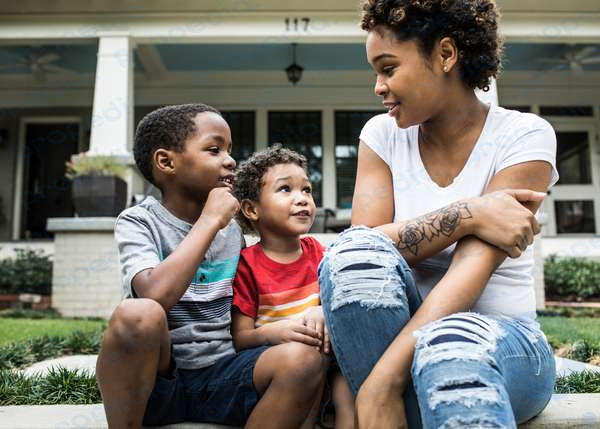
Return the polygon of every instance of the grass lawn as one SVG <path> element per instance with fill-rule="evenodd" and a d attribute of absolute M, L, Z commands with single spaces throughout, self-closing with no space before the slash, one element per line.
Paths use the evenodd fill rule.
<path fill-rule="evenodd" d="M 45 335 L 61 335 L 65 336 L 77 330 L 88 331 L 96 330 L 107 323 L 101 320 L 84 320 L 62 319 L 26 319 L 0 318 L 0 346 L 17 341 L 20 341 L 30 337 L 39 337 Z"/>
<path fill-rule="evenodd" d="M 581 339 L 600 348 L 600 318 L 580 317 L 575 318 L 555 317 L 537 317 L 544 332 L 554 338 L 559 342 L 563 344 L 571 344 L 575 341 Z"/>

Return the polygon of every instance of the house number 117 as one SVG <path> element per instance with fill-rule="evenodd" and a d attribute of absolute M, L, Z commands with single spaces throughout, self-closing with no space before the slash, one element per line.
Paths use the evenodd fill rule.
<path fill-rule="evenodd" d="M 300 27 L 302 26 L 303 31 L 308 31 L 308 27 L 310 22 L 310 18 L 306 17 L 304 17 L 299 19 L 297 18 L 285 18 L 284 22 L 285 24 L 285 30 L 288 31 L 299 31 Z"/>

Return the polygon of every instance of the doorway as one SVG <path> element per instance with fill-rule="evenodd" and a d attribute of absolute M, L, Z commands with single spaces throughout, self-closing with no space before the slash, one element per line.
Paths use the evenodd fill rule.
<path fill-rule="evenodd" d="M 41 239 L 54 237 L 46 230 L 47 219 L 54 217 L 73 217 L 74 211 L 71 194 L 71 182 L 65 176 L 65 165 L 79 149 L 80 122 L 71 122 L 67 119 L 63 121 L 44 122 L 43 120 L 25 121 L 22 128 L 24 135 L 24 147 L 22 147 L 23 161 L 20 177 L 22 177 L 20 208 L 21 206 L 20 226 L 17 230 L 20 239 Z"/>

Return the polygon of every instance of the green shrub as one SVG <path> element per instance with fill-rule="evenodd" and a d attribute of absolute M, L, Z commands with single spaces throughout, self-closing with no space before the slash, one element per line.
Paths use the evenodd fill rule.
<path fill-rule="evenodd" d="M 15 405 L 44 405 L 67 404 L 88 404 L 101 403 L 101 397 L 96 383 L 95 376 L 79 370 L 70 370 L 63 367 L 51 368 L 46 376 L 35 375 L 31 376 L 26 376 L 19 372 L 7 370 L 0 370 L 0 406 Z"/>
<path fill-rule="evenodd" d="M 101 399 L 94 375 L 88 375 L 85 371 L 72 370 L 62 367 L 51 368 L 47 376 L 40 379 L 40 381 L 33 386 L 32 393 L 37 403 L 56 404 L 85 404 L 100 403 Z"/>
<path fill-rule="evenodd" d="M 44 254 L 43 250 L 19 249 L 15 249 L 16 257 L 0 260 L 0 294 L 8 294 L 31 293 L 46 295 L 51 295 L 52 269 L 52 261 L 50 256 Z"/>
<path fill-rule="evenodd" d="M 98 353 L 101 342 L 102 342 L 103 330 L 97 330 L 92 332 L 82 331 L 76 331 L 66 338 L 63 344 L 65 348 L 64 352 L 74 354 L 93 354 Z"/>
<path fill-rule="evenodd" d="M 72 160 L 66 163 L 66 177 L 72 180 L 76 177 L 87 175 L 99 175 L 103 176 L 108 175 L 114 175 L 124 179 L 127 170 L 127 166 L 119 157 L 111 155 L 97 155 L 89 156 L 85 153 L 81 153 Z"/>
<path fill-rule="evenodd" d="M 62 319 L 61 315 L 54 309 L 36 309 L 12 308 L 7 309 L 0 311 L 0 318 L 21 319 L 32 319 L 36 320 L 47 319 Z"/>
<path fill-rule="evenodd" d="M 596 318 L 600 319 L 600 308 L 590 307 L 556 307 L 550 306 L 543 310 L 536 310 L 538 316 L 547 317 L 577 318 Z"/>
<path fill-rule="evenodd" d="M 567 297 L 571 295 L 583 298 L 591 298 L 600 297 L 600 262 L 589 260 L 582 258 L 560 258 L 555 255 L 546 258 L 544 265 L 544 274 L 546 294 L 549 296 L 554 296 Z"/>
<path fill-rule="evenodd" d="M 33 377 L 29 378 L 18 372 L 10 370 L 0 369 L 0 406 L 17 405 L 27 404 L 29 395 L 37 378 Z"/>
<path fill-rule="evenodd" d="M 55 335 L 57 336 L 46 336 L 30 338 L 26 340 L 12 343 L 0 347 L 0 370 L 4 370 L 19 369 L 40 361 L 56 357 L 67 354 L 97 354 L 100 349 L 104 327 L 91 332 L 87 331 L 76 331 L 67 336 Z"/>
<path fill-rule="evenodd" d="M 600 393 L 600 373 L 593 371 L 586 371 L 573 373 L 567 376 L 557 378 L 555 388 L 555 393 L 562 394 L 585 393 Z"/>

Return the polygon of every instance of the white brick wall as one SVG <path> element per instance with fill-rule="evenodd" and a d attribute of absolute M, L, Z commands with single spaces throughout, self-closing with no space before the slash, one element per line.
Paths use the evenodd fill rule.
<path fill-rule="evenodd" d="M 108 318 L 121 299 L 121 285 L 117 250 L 113 230 L 93 232 L 77 231 L 57 232 L 55 238 L 52 303 L 54 308 L 66 317 L 99 317 Z"/>

